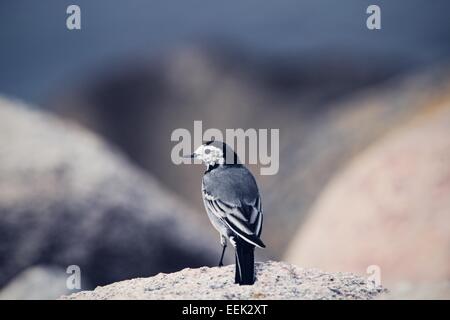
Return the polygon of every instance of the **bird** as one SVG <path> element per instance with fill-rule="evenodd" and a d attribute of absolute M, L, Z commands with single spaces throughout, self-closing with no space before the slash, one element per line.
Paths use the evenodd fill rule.
<path fill-rule="evenodd" d="M 203 176 L 201 189 L 204 206 L 210 221 L 219 234 L 222 251 L 219 262 L 219 267 L 223 267 L 223 260 L 228 240 L 235 249 L 235 283 L 241 285 L 252 285 L 255 281 L 254 252 L 255 247 L 265 248 L 265 245 L 260 238 L 262 229 L 263 217 L 261 198 L 255 178 L 249 170 L 240 162 L 238 157 L 231 147 L 220 141 L 211 140 L 201 145 L 191 154 L 186 157 L 200 160 L 207 166 Z"/>

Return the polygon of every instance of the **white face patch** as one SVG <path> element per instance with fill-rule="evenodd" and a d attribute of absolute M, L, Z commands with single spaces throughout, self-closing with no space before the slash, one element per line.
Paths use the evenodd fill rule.
<path fill-rule="evenodd" d="M 205 145 L 202 145 L 195 150 L 196 158 L 201 160 L 208 166 L 213 166 L 216 164 L 222 164 L 225 162 L 223 156 L 223 151 L 217 147 Z"/>

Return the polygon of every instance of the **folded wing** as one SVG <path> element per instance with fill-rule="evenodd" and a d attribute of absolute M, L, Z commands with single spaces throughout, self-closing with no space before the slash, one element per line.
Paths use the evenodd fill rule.
<path fill-rule="evenodd" d="M 210 194 L 203 190 L 203 196 L 206 209 L 208 210 L 227 225 L 233 232 L 246 241 L 258 247 L 265 248 L 264 244 L 259 237 L 261 233 L 263 218 L 261 206 L 261 201 L 259 196 L 250 203 L 228 203 Z"/>

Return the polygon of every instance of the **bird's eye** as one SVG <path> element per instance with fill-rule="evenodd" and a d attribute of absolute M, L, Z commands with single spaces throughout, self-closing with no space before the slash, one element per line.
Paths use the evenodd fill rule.
<path fill-rule="evenodd" d="M 209 154 L 211 151 L 209 148 L 207 149 L 205 149 L 204 153 L 207 154 Z"/>

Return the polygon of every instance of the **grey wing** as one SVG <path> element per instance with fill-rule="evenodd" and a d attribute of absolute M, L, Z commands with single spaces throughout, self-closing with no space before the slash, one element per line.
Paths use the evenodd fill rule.
<path fill-rule="evenodd" d="M 204 202 L 207 209 L 233 231 L 233 232 L 246 241 L 256 246 L 263 248 L 266 246 L 264 244 L 259 238 L 262 228 L 263 218 L 260 195 L 250 203 L 232 204 L 224 201 L 212 195 L 207 193 L 207 191 L 203 189 Z"/>

